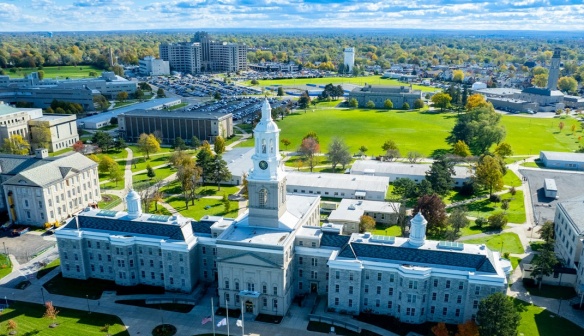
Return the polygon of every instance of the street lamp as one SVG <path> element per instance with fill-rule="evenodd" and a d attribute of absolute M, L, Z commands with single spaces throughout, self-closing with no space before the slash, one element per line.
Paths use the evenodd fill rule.
<path fill-rule="evenodd" d="M 91 314 L 89 303 L 88 295 L 86 295 L 86 299 L 88 311 L 89 314 Z"/>
<path fill-rule="evenodd" d="M 41 290 L 42 300 L 42 304 L 44 305 L 46 301 L 45 300 L 44 294 L 44 290 L 42 286 L 40 289 Z"/>

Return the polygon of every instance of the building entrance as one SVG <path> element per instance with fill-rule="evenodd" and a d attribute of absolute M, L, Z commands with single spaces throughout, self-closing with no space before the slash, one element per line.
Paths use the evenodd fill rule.
<path fill-rule="evenodd" d="M 248 313 L 253 313 L 253 303 L 249 301 L 246 301 L 245 304 L 245 312 Z"/>

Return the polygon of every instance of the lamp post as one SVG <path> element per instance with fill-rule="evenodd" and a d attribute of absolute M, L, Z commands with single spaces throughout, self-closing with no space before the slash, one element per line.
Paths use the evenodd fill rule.
<path fill-rule="evenodd" d="M 91 314 L 89 303 L 88 295 L 86 295 L 86 300 L 87 304 L 88 314 Z"/>
<path fill-rule="evenodd" d="M 44 294 L 44 290 L 42 286 L 40 289 L 42 297 L 42 304 L 44 305 L 46 301 L 45 300 Z"/>

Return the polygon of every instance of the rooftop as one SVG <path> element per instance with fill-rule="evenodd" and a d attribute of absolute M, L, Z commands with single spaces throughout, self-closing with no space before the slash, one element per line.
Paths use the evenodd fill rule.
<path fill-rule="evenodd" d="M 171 111 L 165 110 L 136 108 L 132 110 L 122 114 L 127 115 L 147 116 L 154 117 L 163 117 L 169 119 L 221 119 L 221 118 L 232 114 L 228 114 L 217 112 L 210 112 L 206 113 L 202 112 L 181 110 L 173 110 Z"/>
<path fill-rule="evenodd" d="M 229 171 L 236 175 L 237 175 L 249 172 L 253 167 L 253 162 L 251 158 L 255 152 L 254 148 L 241 147 L 237 147 L 223 153 L 223 158 L 227 163 Z"/>
<path fill-rule="evenodd" d="M 413 164 L 394 162 L 385 162 L 373 160 L 358 160 L 351 166 L 351 173 L 356 172 L 368 172 L 376 174 L 388 174 L 425 176 L 426 172 L 430 170 L 431 164 Z M 462 166 L 454 166 L 455 176 L 457 178 L 468 178 L 472 175 L 468 167 Z"/>
<path fill-rule="evenodd" d="M 180 98 L 162 98 L 158 99 L 155 99 L 140 103 L 127 106 L 121 108 L 108 111 L 91 116 L 86 117 L 81 119 L 78 119 L 78 123 L 83 122 L 99 122 L 104 120 L 108 120 L 112 117 L 116 117 L 120 114 L 125 113 L 132 111 L 136 109 L 154 109 L 163 106 L 163 105 L 176 103 L 178 101 L 180 104 Z"/>
<path fill-rule="evenodd" d="M 336 210 L 333 210 L 329 216 L 328 220 L 333 223 L 343 221 L 348 221 L 359 222 L 361 216 L 366 212 L 386 213 L 389 214 L 395 213 L 400 207 L 400 203 L 394 203 L 378 201 L 343 199 Z"/>
<path fill-rule="evenodd" d="M 573 161 L 584 162 L 584 153 L 561 152 L 560 152 L 542 151 L 540 153 L 545 156 L 546 160 L 563 161 Z"/>
<path fill-rule="evenodd" d="M 21 112 L 25 112 L 31 110 L 40 110 L 37 108 L 16 108 L 6 104 L 0 101 L 0 115 L 7 115 L 16 113 Z"/>
<path fill-rule="evenodd" d="M 349 189 L 359 191 L 369 191 L 386 192 L 389 181 L 389 177 L 377 176 L 356 175 L 325 173 L 312 173 L 292 172 L 287 172 L 287 182 L 288 186 L 299 186 L 325 188 L 338 189 Z"/>
<path fill-rule="evenodd" d="M 531 87 L 530 87 L 523 90 L 522 93 L 545 96 L 564 96 L 564 95 L 561 91 L 557 90 L 551 90 L 547 88 Z"/>
<path fill-rule="evenodd" d="M 584 195 L 578 197 L 558 203 L 558 207 L 563 210 L 570 219 L 579 235 L 584 234 Z"/>

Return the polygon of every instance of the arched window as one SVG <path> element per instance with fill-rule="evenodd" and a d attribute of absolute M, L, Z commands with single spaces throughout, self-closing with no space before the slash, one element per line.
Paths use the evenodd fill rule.
<path fill-rule="evenodd" d="M 273 139 L 270 139 L 270 153 L 274 154 L 272 153 L 274 153 L 274 148 Z"/>
<path fill-rule="evenodd" d="M 268 196 L 268 192 L 265 188 L 261 188 L 259 192 L 259 207 L 265 207 L 267 203 Z"/>
<path fill-rule="evenodd" d="M 264 139 L 262 139 L 262 153 L 264 153 L 265 155 L 266 151 L 266 140 Z"/>

